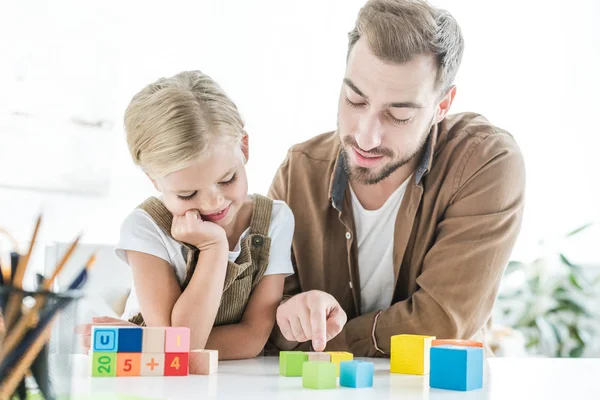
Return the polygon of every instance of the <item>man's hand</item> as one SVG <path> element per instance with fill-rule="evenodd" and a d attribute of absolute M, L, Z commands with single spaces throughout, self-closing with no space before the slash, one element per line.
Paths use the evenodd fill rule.
<path fill-rule="evenodd" d="M 312 345 L 315 351 L 322 351 L 326 348 L 326 343 L 340 333 L 347 320 L 346 314 L 334 297 L 329 294 L 322 291 L 314 290 L 296 295 L 277 308 L 277 322 L 281 332 L 287 340 L 301 342 L 312 340 Z"/>

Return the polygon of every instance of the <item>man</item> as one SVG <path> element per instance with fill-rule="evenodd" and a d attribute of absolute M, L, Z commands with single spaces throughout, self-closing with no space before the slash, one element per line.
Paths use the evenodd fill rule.
<path fill-rule="evenodd" d="M 361 9 L 354 29 L 350 32 L 346 70 L 339 97 L 338 129 L 292 147 L 274 179 L 269 196 L 286 201 L 295 214 L 296 224 L 293 252 L 294 274 L 286 280 L 284 300 L 277 310 L 277 325 L 270 342 L 280 350 L 349 350 L 357 356 L 381 356 L 390 355 L 390 337 L 397 334 L 427 334 L 440 338 L 483 339 L 503 273 L 520 228 L 523 210 L 525 175 L 521 153 L 512 137 L 477 114 L 469 113 L 447 116 L 457 90 L 453 83 L 463 54 L 463 40 L 458 25 L 450 14 L 419 0 L 371 0 Z"/>

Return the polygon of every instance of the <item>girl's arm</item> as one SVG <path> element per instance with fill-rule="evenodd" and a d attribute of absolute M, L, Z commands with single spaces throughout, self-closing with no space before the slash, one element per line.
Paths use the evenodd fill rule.
<path fill-rule="evenodd" d="M 201 349 L 205 347 L 213 326 L 220 302 L 228 263 L 228 245 L 226 240 L 200 252 L 196 267 L 189 284 L 174 304 L 171 314 L 171 325 L 176 326 L 185 326 L 191 329 L 190 345 L 192 349 Z"/>
<path fill-rule="evenodd" d="M 237 359 L 252 358 L 256 356 L 262 351 L 273 328 L 275 320 L 277 308 L 281 302 L 285 276 L 284 274 L 274 274 L 263 277 L 253 291 L 251 295 L 241 320 L 239 323 L 214 327 L 211 332 L 205 347 L 209 349 L 219 350 L 219 359 Z"/>
<path fill-rule="evenodd" d="M 212 246 L 200 253 L 194 273 L 186 289 L 182 292 L 178 283 L 172 267 L 164 260 L 148 254 L 134 251 L 126 251 L 132 270 L 135 288 L 142 315 L 147 326 L 185 326 L 191 329 L 190 343 L 192 348 L 204 348 L 215 318 L 220 302 L 227 264 L 227 243 Z"/>
<path fill-rule="evenodd" d="M 147 326 L 171 326 L 171 314 L 174 306 L 178 298 L 181 294 L 181 290 L 174 273 L 173 268 L 167 261 L 155 256 L 137 251 L 127 250 L 126 252 L 129 264 L 132 270 L 133 280 L 138 302 L 145 322 Z"/>

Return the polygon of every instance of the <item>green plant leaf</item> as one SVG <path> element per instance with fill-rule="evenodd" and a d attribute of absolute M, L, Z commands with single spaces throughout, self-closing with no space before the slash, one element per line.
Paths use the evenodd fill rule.
<path fill-rule="evenodd" d="M 578 278 L 572 273 L 570 273 L 569 276 L 569 280 L 573 286 L 583 292 L 586 291 L 578 280 Z"/>
<path fill-rule="evenodd" d="M 580 304 L 576 301 L 574 299 L 562 298 L 564 299 L 559 299 L 559 304 L 561 305 L 557 308 L 565 307 L 565 308 L 574 312 L 577 314 L 582 314 L 586 316 L 591 318 L 592 317 L 590 312 L 588 311 L 586 307 Z"/>
<path fill-rule="evenodd" d="M 590 223 L 585 224 L 566 234 L 565 237 L 570 237 L 575 235 L 583 231 L 593 225 L 594 224 L 590 222 Z"/>
<path fill-rule="evenodd" d="M 569 260 L 567 258 L 563 253 L 559 253 L 559 256 L 562 262 L 569 267 L 576 270 L 580 268 L 580 267 L 574 264 Z"/>
<path fill-rule="evenodd" d="M 575 325 L 569 325 L 568 329 L 569 331 L 570 337 L 576 340 L 579 346 L 581 346 L 585 347 L 585 343 L 580 334 L 579 328 Z"/>
<path fill-rule="evenodd" d="M 558 330 L 557 326 L 553 323 L 548 322 L 549 326 L 551 327 L 557 343 L 562 343 L 562 337 L 559 330 Z"/>
<path fill-rule="evenodd" d="M 516 271 L 518 271 L 524 269 L 526 266 L 527 265 L 519 261 L 510 261 L 507 266 L 505 273 L 506 274 L 510 274 Z"/>
<path fill-rule="evenodd" d="M 578 346 L 578 347 L 571 349 L 571 351 L 569 353 L 569 357 L 574 358 L 580 358 L 582 355 L 585 349 L 585 346 Z"/>

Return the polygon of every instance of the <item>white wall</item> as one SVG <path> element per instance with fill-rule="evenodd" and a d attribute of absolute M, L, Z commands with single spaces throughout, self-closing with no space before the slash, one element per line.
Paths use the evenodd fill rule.
<path fill-rule="evenodd" d="M 114 148 L 104 156 L 111 169 L 111 187 L 104 197 L 72 195 L 0 188 L 0 225 L 9 228 L 21 241 L 28 239 L 36 213 L 43 208 L 45 221 L 40 242 L 69 240 L 83 228 L 87 242 L 111 243 L 117 241 L 120 222 L 126 213 L 153 191 L 143 175 L 130 163 L 121 128 L 122 113 L 131 95 L 151 80 L 187 69 L 202 69 L 218 81 L 236 102 L 246 120 L 251 139 L 249 170 L 250 190 L 264 193 L 289 146 L 335 127 L 337 96 L 344 70 L 347 32 L 351 29 L 362 0 L 259 1 L 219 0 L 158 2 L 80 2 L 60 0 L 46 4 L 32 1 L 4 1 L 0 7 L 0 84 L 7 89 L 0 92 L 0 113 L 8 114 L 16 107 L 29 107 L 42 114 L 67 118 L 71 115 L 116 120 L 110 136 Z M 461 25 L 466 41 L 465 57 L 457 80 L 458 92 L 453 111 L 477 111 L 515 135 L 526 157 L 528 180 L 526 217 L 515 256 L 525 256 L 531 244 L 544 237 L 558 235 L 592 219 L 600 223 L 600 187 L 597 176 L 600 168 L 596 117 L 600 90 L 600 29 L 593 19 L 600 14 L 600 4 L 594 0 L 552 1 L 438 1 L 433 2 L 453 13 Z M 590 263 L 600 263 L 596 247 L 600 232 L 596 229 L 575 246 L 573 258 Z M 26 70 L 35 84 L 17 86 L 11 83 L 17 70 Z M 28 163 L 14 166 L 35 175 L 44 165 Z M 27 147 L 13 150 L 27 155 Z"/>

